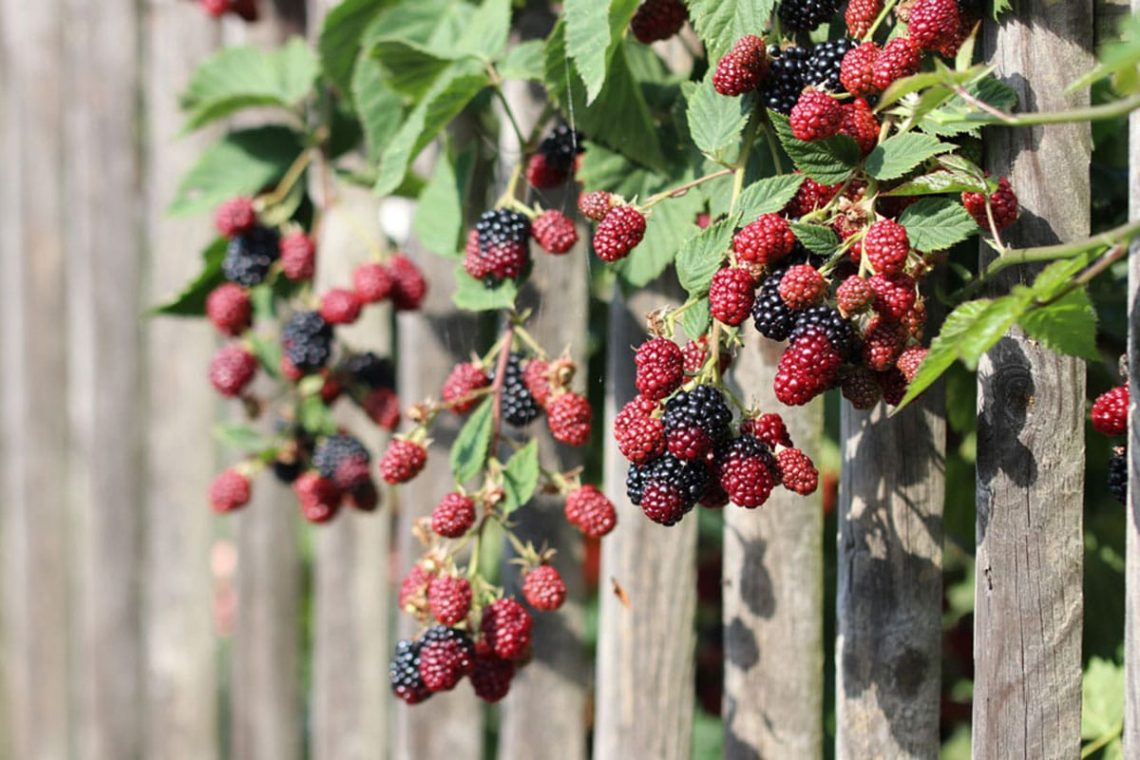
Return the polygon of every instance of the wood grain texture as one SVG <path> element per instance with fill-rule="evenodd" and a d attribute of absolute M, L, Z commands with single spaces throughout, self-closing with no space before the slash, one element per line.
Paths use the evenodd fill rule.
<path fill-rule="evenodd" d="M 937 384 L 918 402 L 891 419 L 882 403 L 870 412 L 859 412 L 843 402 L 841 421 L 842 463 L 838 547 L 836 686 L 837 721 L 836 758 L 853 760 L 866 757 L 933 758 L 938 756 L 940 676 L 945 430 L 943 391 Z"/>
<path fill-rule="evenodd" d="M 1081 361 L 1048 352 L 1015 329 L 981 360 L 978 373 L 977 528 L 973 752 L 977 758 L 1053 758 L 1077 756 L 1080 744 L 1084 446 L 1085 369 Z M 1046 244 L 1080 238 L 1089 232 L 1089 126 L 1061 125 L 1030 129 L 991 131 L 988 135 L 989 170 L 1009 176 L 1024 208 L 1020 221 L 1005 234 L 1011 245 Z M 1026 0 L 998 27 L 986 25 L 983 46 L 1000 76 L 1020 93 L 1020 110 L 1058 110 L 1087 103 L 1087 92 L 1064 96 L 1064 86 L 1092 65 L 1093 3 L 1087 0 L 1062 3 Z M 997 285 L 1002 289 L 1034 272 L 1022 269 Z"/>
<path fill-rule="evenodd" d="M 4 442 L 2 520 L 6 730 L 3 740 L 8 757 L 51 760 L 68 756 L 73 716 L 68 680 L 70 568 L 67 472 L 68 463 L 67 350 L 62 322 L 66 313 L 64 157 L 65 36 L 61 3 L 0 2 L 0 43 L 4 181 L 0 185 L 0 335 L 0 393 Z"/>
<path fill-rule="evenodd" d="M 186 760 L 210 760 L 219 754 L 217 648 L 212 628 L 213 596 L 209 557 L 216 517 L 207 507 L 205 495 L 215 467 L 215 452 L 209 444 L 216 407 L 215 393 L 202 377 L 215 343 L 212 327 L 201 321 L 154 318 L 144 323 L 146 429 L 144 499 L 146 530 L 144 566 L 144 634 L 146 646 L 144 756 Z M 146 156 L 147 302 L 158 303 L 191 279 L 200 265 L 198 252 L 211 241 L 212 229 L 204 218 L 171 218 L 165 212 L 180 179 L 209 141 L 210 134 L 174 140 L 182 125 L 177 96 L 196 65 L 218 46 L 219 34 L 215 26 L 201 23 L 201 9 L 183 0 L 149 0 L 144 30 L 147 53 L 145 72 L 146 118 L 150 136 Z M 198 441 L 202 444 L 187 448 L 186 441 Z"/>
<path fill-rule="evenodd" d="M 823 516 L 821 492 L 806 498 L 778 487 L 763 508 L 749 511 L 732 506 L 725 509 L 723 584 L 725 757 L 735 760 L 788 757 L 820 757 L 823 753 Z M 796 445 L 817 461 L 823 422 L 822 398 L 795 410 L 780 406 L 771 389 L 781 346 L 747 329 L 745 348 L 734 364 L 730 377 L 748 403 L 757 403 L 762 410 L 780 412 Z"/>
<path fill-rule="evenodd" d="M 603 542 L 595 721 L 594 757 L 598 760 L 623 760 L 630 758 L 680 759 L 689 758 L 694 706 L 694 672 L 697 520 L 694 512 L 676 526 L 664 527 L 651 522 L 627 498 L 624 485 L 627 464 L 610 435 L 605 440 L 605 490 L 618 509 L 618 526 Z M 635 395 L 632 348 L 644 340 L 644 314 L 677 298 L 676 290 L 659 287 L 643 288 L 627 301 L 615 294 L 611 309 L 607 346 L 609 361 L 605 429 L 611 429 L 615 414 Z M 612 591 L 615 584 L 622 588 L 630 601 L 627 608 Z"/>
<path fill-rule="evenodd" d="M 1140 493 L 1130 485 L 1126 513 L 1126 547 L 1125 668 L 1124 757 L 1140 755 Z M 1128 306 L 1129 310 L 1128 359 L 1131 398 L 1128 449 L 1129 468 L 1128 477 L 1130 484 L 1140 483 L 1140 408 L 1135 400 L 1140 399 L 1140 242 L 1134 241 L 1129 256 Z M 1134 112 L 1130 118 L 1129 197 L 1129 219 L 1140 218 L 1140 113 Z M 1132 0 L 1132 12 L 1140 12 L 1140 0 Z"/>

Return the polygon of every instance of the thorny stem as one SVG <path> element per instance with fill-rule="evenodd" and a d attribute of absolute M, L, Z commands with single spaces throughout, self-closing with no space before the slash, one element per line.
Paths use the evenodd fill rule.
<path fill-rule="evenodd" d="M 899 0 L 889 0 L 884 6 L 862 39 L 864 42 L 872 40 L 879 27 L 880 27 Z"/>
<path fill-rule="evenodd" d="M 991 107 L 970 95 L 961 87 L 954 90 L 965 100 L 989 115 L 970 115 L 961 121 L 974 125 L 1030 126 L 1095 121 L 1116 118 L 1126 115 L 1140 107 L 1140 95 L 1135 95 L 1125 99 L 1106 104 L 1051 112 L 1038 112 L 1019 114 L 1010 114 Z"/>
<path fill-rule="evenodd" d="M 491 452 L 497 451 L 501 432 L 502 412 L 502 399 L 506 368 L 510 354 L 510 347 L 516 328 L 512 325 L 505 331 L 498 359 L 496 372 L 491 391 L 494 397 L 492 412 L 493 418 L 492 435 L 490 447 Z"/>
<path fill-rule="evenodd" d="M 736 170 L 733 168 L 725 168 L 682 184 L 674 188 L 652 195 L 643 203 L 639 205 L 642 210 L 647 210 L 665 200 L 682 196 L 692 189 L 707 182 L 732 174 Z"/>

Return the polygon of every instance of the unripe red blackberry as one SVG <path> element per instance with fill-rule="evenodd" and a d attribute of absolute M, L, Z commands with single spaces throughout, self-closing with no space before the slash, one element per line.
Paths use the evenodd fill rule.
<path fill-rule="evenodd" d="M 381 302 L 389 297 L 392 287 L 392 278 L 388 270 L 383 264 L 376 262 L 368 262 L 358 266 L 353 273 L 353 286 L 356 293 L 362 302 L 368 304 Z"/>
<path fill-rule="evenodd" d="M 786 448 L 776 454 L 776 461 L 781 483 L 785 488 L 798 494 L 805 496 L 809 495 L 815 491 L 818 485 L 818 472 L 812 460 L 801 450 L 793 448 Z"/>
<path fill-rule="evenodd" d="M 882 219 L 871 225 L 863 241 L 863 253 L 878 275 L 892 275 L 903 271 L 910 249 L 910 241 L 905 227 L 889 219 Z"/>
<path fill-rule="evenodd" d="M 380 461 L 379 466 L 381 474 L 385 481 L 393 485 L 406 483 L 420 473 L 427 462 L 427 451 L 423 446 L 409 440 L 396 438 L 392 440 Z"/>
<path fill-rule="evenodd" d="M 559 609 L 565 601 L 567 593 L 566 585 L 556 568 L 550 565 L 541 565 L 526 574 L 523 585 L 523 594 L 529 604 L 536 609 L 542 611 L 553 611 Z"/>
<path fill-rule="evenodd" d="M 836 379 L 842 358 L 823 331 L 819 329 L 811 329 L 793 341 L 785 350 L 778 363 L 774 386 L 775 393 L 780 402 L 790 406 L 803 405 L 830 387 Z"/>
<path fill-rule="evenodd" d="M 843 397 L 847 399 L 855 409 L 868 410 L 874 407 L 881 398 L 881 391 L 876 374 L 866 367 L 860 366 L 846 368 L 840 379 L 840 389 Z"/>
<path fill-rule="evenodd" d="M 532 635 L 533 620 L 525 608 L 516 600 L 509 598 L 501 598 L 484 608 L 480 629 L 484 640 L 499 658 L 510 660 L 520 659 L 526 655 L 530 646 Z"/>
<path fill-rule="evenodd" d="M 863 342 L 863 362 L 871 369 L 875 371 L 885 371 L 894 365 L 905 344 L 906 336 L 900 325 L 880 318 L 875 318 L 869 323 Z"/>
<path fill-rule="evenodd" d="M 428 600 L 432 614 L 439 623 L 446 626 L 458 625 L 468 617 L 473 597 L 470 583 L 466 578 L 450 575 L 441 575 L 431 580 L 428 587 Z"/>
<path fill-rule="evenodd" d="M 787 256 L 794 250 L 796 239 L 793 231 L 784 218 L 777 214 L 765 214 L 735 233 L 732 247 L 738 259 L 752 264 L 767 265 L 775 264 Z"/>
<path fill-rule="evenodd" d="M 1093 428 L 1098 432 L 1107 436 L 1121 435 L 1127 432 L 1128 426 L 1128 413 L 1130 401 L 1130 392 L 1127 384 L 1112 389 L 1098 396 L 1091 409 L 1091 417 Z"/>
<path fill-rule="evenodd" d="M 457 492 L 452 492 L 445 495 L 433 510 L 431 518 L 432 530 L 438 535 L 448 538 L 461 538 L 471 529 L 476 519 L 475 501 L 470 497 Z"/>
<path fill-rule="evenodd" d="M 841 65 L 840 79 L 843 85 L 849 92 L 858 97 L 874 95 L 879 89 L 874 85 L 873 70 L 874 64 L 878 57 L 880 52 L 879 46 L 873 42 L 866 42 L 847 52 Z"/>
<path fill-rule="evenodd" d="M 993 217 L 994 224 L 999 232 L 1012 225 L 1017 219 L 1019 204 L 1017 197 L 1007 177 L 1000 177 L 998 189 L 989 196 Z M 964 192 L 961 197 L 963 205 L 981 228 L 987 230 L 991 228 L 989 217 L 986 208 L 986 196 L 982 193 Z"/>
<path fill-rule="evenodd" d="M 233 283 L 223 283 L 210 292 L 206 301 L 206 314 L 210 321 L 222 334 L 233 337 L 241 334 L 250 326 L 252 317 L 252 307 L 250 297 L 245 288 Z"/>
<path fill-rule="evenodd" d="M 410 569 L 401 582 L 398 594 L 398 606 L 400 610 L 419 618 L 425 615 L 429 607 L 427 596 L 430 584 L 435 576 L 420 564 L 416 564 Z"/>
<path fill-rule="evenodd" d="M 419 673 L 425 686 L 432 692 L 446 691 L 454 688 L 462 678 L 473 671 L 475 662 L 475 651 L 473 642 L 465 632 L 455 628 L 438 625 L 428 629 L 420 640 L 419 661 Z"/>
<path fill-rule="evenodd" d="M 780 281 L 779 290 L 780 297 L 789 308 L 795 310 L 805 309 L 822 301 L 827 292 L 827 283 L 816 269 L 810 265 L 804 264 L 790 267 Z"/>
<path fill-rule="evenodd" d="M 674 484 L 664 481 L 652 481 L 646 484 L 639 505 L 643 512 L 650 520 L 661 525 L 670 526 L 679 522 L 692 507 L 681 488 Z"/>
<path fill-rule="evenodd" d="M 282 271 L 286 278 L 295 281 L 306 281 L 312 278 L 315 272 L 315 260 L 316 248 L 315 243 L 311 237 L 302 231 L 296 231 L 283 236 L 279 242 Z"/>
<path fill-rule="evenodd" d="M 476 656 L 474 669 L 469 678 L 477 697 L 488 703 L 496 703 L 502 699 L 508 694 L 515 671 L 515 664 L 509 660 L 499 658 L 483 641 L 476 644 Z"/>
<path fill-rule="evenodd" d="M 524 384 L 539 405 L 545 407 L 550 398 L 552 389 L 549 376 L 550 366 L 549 362 L 538 358 L 533 358 L 527 361 L 523 369 L 523 380 Z"/>
<path fill-rule="evenodd" d="M 351 324 L 358 319 L 361 309 L 361 301 L 353 291 L 341 288 L 333 288 L 326 292 L 321 300 L 319 311 L 322 318 L 330 324 Z"/>
<path fill-rule="evenodd" d="M 916 283 L 910 276 L 903 274 L 894 274 L 887 276 L 878 275 L 871 277 L 868 281 L 875 293 L 875 300 L 873 306 L 877 313 L 894 320 L 901 320 L 907 312 L 915 306 L 916 300 Z"/>
<path fill-rule="evenodd" d="M 768 72 L 768 65 L 764 41 L 756 35 L 748 34 L 737 40 L 729 51 L 717 63 L 712 79 L 714 89 L 720 94 L 726 96 L 738 96 L 757 89 L 763 81 Z"/>
<path fill-rule="evenodd" d="M 916 74 L 921 66 L 921 51 L 909 37 L 896 37 L 888 42 L 883 48 L 873 64 L 872 77 L 873 86 L 879 90 L 885 90 L 895 81 Z"/>
<path fill-rule="evenodd" d="M 602 221 L 610 211 L 616 201 L 610 192 L 604 191 L 594 191 L 580 194 L 578 201 L 578 209 L 585 217 L 594 221 Z"/>
<path fill-rule="evenodd" d="M 743 436 L 729 442 L 717 452 L 716 465 L 718 480 L 734 505 L 750 509 L 757 508 L 766 502 L 775 484 L 774 474 L 775 461 L 766 444 L 753 436 Z"/>
<path fill-rule="evenodd" d="M 221 513 L 226 513 L 237 509 L 247 504 L 251 496 L 251 486 L 247 476 L 235 469 L 227 469 L 215 477 L 209 488 L 209 501 L 214 512 Z"/>
<path fill-rule="evenodd" d="M 584 485 L 573 490 L 566 497 L 565 514 L 568 521 L 577 527 L 589 538 L 601 538 L 613 530 L 617 522 L 616 509 L 609 499 L 593 485 Z"/>
<path fill-rule="evenodd" d="M 306 472 L 294 481 L 292 487 L 300 505 L 303 518 L 314 524 L 326 523 L 334 517 L 339 508 L 342 496 L 342 492 L 333 481 L 323 477 L 317 472 Z"/>
<path fill-rule="evenodd" d="M 809 142 L 827 139 L 839 133 L 843 118 L 843 110 L 838 100 L 825 92 L 813 89 L 807 89 L 801 95 L 791 113 L 790 118 L 791 131 L 796 139 Z"/>
<path fill-rule="evenodd" d="M 547 189 L 557 187 L 566 181 L 567 174 L 564 168 L 552 164 L 544 154 L 537 153 L 529 157 L 526 168 L 526 179 L 528 184 L 537 189 Z"/>
<path fill-rule="evenodd" d="M 220 348 L 211 361 L 209 368 L 209 380 L 216 390 L 225 397 L 237 397 L 252 380 L 256 373 L 258 364 L 256 357 L 240 344 L 232 343 Z"/>
<path fill-rule="evenodd" d="M 587 399 L 579 394 L 568 392 L 557 397 L 547 407 L 547 422 L 552 435 L 557 441 L 574 446 L 582 446 L 589 440 L 592 416 L 592 410 Z"/>
<path fill-rule="evenodd" d="M 738 267 L 725 267 L 716 272 L 711 281 L 708 294 L 711 315 L 722 323 L 732 326 L 738 326 L 749 316 L 755 297 L 755 284 L 749 271 Z"/>
<path fill-rule="evenodd" d="M 928 353 L 928 349 L 918 346 L 913 346 L 904 350 L 900 355 L 896 362 L 896 366 L 903 375 L 908 384 L 913 382 L 918 370 Z"/>
<path fill-rule="evenodd" d="M 646 228 L 646 220 L 642 213 L 632 206 L 618 206 L 610 210 L 598 225 L 593 240 L 593 246 L 596 253 L 603 261 L 614 262 L 626 257 L 643 239 Z"/>
<path fill-rule="evenodd" d="M 369 390 L 360 403 L 361 408 L 374 423 L 383 429 L 393 431 L 398 427 L 401 416 L 400 401 L 395 391 L 389 388 L 380 387 Z"/>
<path fill-rule="evenodd" d="M 532 224 L 532 234 L 539 246 L 549 253 L 557 255 L 568 253 L 578 240 L 578 233 L 572 221 L 560 211 L 554 210 L 547 210 L 538 216 Z"/>
<path fill-rule="evenodd" d="M 654 338 L 640 345 L 635 355 L 636 376 L 635 383 L 640 394 L 648 399 L 659 400 L 669 395 L 680 386 L 684 379 L 684 359 L 680 349 L 676 344 L 666 338 Z"/>
<path fill-rule="evenodd" d="M 921 341 L 923 337 L 927 316 L 925 301 L 920 298 L 916 298 L 915 302 L 911 309 L 905 312 L 900 321 L 907 330 L 910 337 L 916 340 Z"/>
<path fill-rule="evenodd" d="M 881 126 L 867 102 L 862 98 L 857 98 L 852 102 L 843 105 L 843 119 L 841 124 L 840 133 L 852 137 L 859 147 L 861 154 L 866 157 L 877 145 Z"/>
<path fill-rule="evenodd" d="M 775 413 L 770 413 L 751 418 L 747 418 L 741 422 L 740 429 L 741 435 L 750 435 L 762 441 L 774 450 L 779 446 L 790 447 L 794 445 L 791 437 L 781 416 Z"/>
<path fill-rule="evenodd" d="M 397 643 L 394 654 L 389 667 L 390 684 L 394 694 L 409 706 L 422 702 L 431 697 L 432 693 L 424 683 L 419 673 L 419 662 L 420 643 L 406 640 L 402 640 Z"/>
<path fill-rule="evenodd" d="M 857 275 L 850 275 L 836 288 L 836 304 L 841 314 L 847 318 L 866 309 L 874 300 L 875 294 L 867 280 Z"/>
<path fill-rule="evenodd" d="M 837 194 L 842 185 L 823 185 L 813 180 L 809 177 L 805 177 L 796 193 L 782 212 L 790 218 L 797 219 L 811 212 L 828 204 Z"/>
<path fill-rule="evenodd" d="M 663 422 L 641 411 L 638 407 L 639 402 L 635 399 L 627 404 L 614 419 L 613 430 L 615 439 L 621 452 L 629 461 L 640 464 L 656 458 L 664 453 L 666 444 L 664 426 Z"/>
<path fill-rule="evenodd" d="M 388 263 L 387 269 L 391 282 L 390 297 L 395 311 L 413 311 L 419 309 L 426 294 L 428 285 L 421 271 L 410 258 L 403 254 L 396 254 Z"/>
<path fill-rule="evenodd" d="M 647 0 L 640 5 L 630 21 L 630 28 L 634 36 L 640 43 L 647 44 L 668 39 L 678 33 L 688 18 L 687 8 L 678 0 Z"/>
<path fill-rule="evenodd" d="M 863 38 L 870 29 L 874 21 L 882 10 L 883 0 L 849 0 L 844 16 L 849 36 L 856 38 Z"/>
<path fill-rule="evenodd" d="M 907 29 L 910 37 L 918 47 L 931 50 L 938 50 L 955 39 L 959 26 L 959 15 L 958 0 L 917 0 L 911 8 Z"/>
<path fill-rule="evenodd" d="M 682 349 L 684 360 L 684 370 L 687 375 L 696 375 L 702 370 L 709 357 L 708 336 L 706 333 L 695 340 L 688 341 Z M 731 367 L 732 357 L 730 351 L 719 351 L 719 370 L 722 375 Z"/>
<path fill-rule="evenodd" d="M 252 199 L 248 197 L 235 197 L 221 204 L 215 211 L 215 224 L 220 234 L 227 238 L 233 238 L 250 230 L 258 222 Z"/>
<path fill-rule="evenodd" d="M 443 401 L 451 405 L 451 410 L 458 414 L 465 414 L 479 404 L 482 396 L 471 395 L 490 385 L 491 380 L 483 369 L 472 363 L 462 363 L 455 366 L 444 382 L 441 394 Z"/>

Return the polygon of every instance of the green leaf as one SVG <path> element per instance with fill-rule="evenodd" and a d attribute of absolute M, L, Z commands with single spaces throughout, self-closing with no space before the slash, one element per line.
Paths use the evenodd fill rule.
<path fill-rule="evenodd" d="M 231 132 L 207 149 L 183 178 L 167 213 L 174 215 L 189 215 L 209 211 L 222 202 L 238 195 L 253 195 L 278 182 L 303 150 L 302 136 L 287 127 L 273 125 Z"/>
<path fill-rule="evenodd" d="M 515 280 L 503 280 L 492 288 L 487 288 L 484 283 L 471 277 L 460 264 L 455 270 L 456 287 L 452 297 L 456 307 L 469 311 L 493 311 L 507 309 L 513 307 L 518 293 L 518 288 Z"/>
<path fill-rule="evenodd" d="M 959 194 L 963 192 L 989 192 L 984 182 L 966 173 L 942 170 L 918 177 L 879 195 L 884 196 L 916 196 L 950 194 Z"/>
<path fill-rule="evenodd" d="M 488 60 L 499 57 L 506 47 L 510 30 L 511 12 L 511 0 L 484 0 L 477 11 L 473 14 L 455 48 L 460 52 Z"/>
<path fill-rule="evenodd" d="M 782 114 L 769 110 L 769 117 L 783 148 L 799 170 L 812 179 L 823 184 L 835 184 L 843 182 L 850 176 L 860 157 L 860 152 L 858 146 L 853 139 L 844 135 L 840 135 L 824 140 L 807 142 L 796 139 L 792 133 L 788 118 Z"/>
<path fill-rule="evenodd" d="M 282 354 L 282 349 L 279 341 L 256 333 L 251 333 L 249 337 L 252 350 L 263 370 L 275 379 L 279 379 Z"/>
<path fill-rule="evenodd" d="M 617 263 L 614 268 L 625 284 L 636 288 L 645 286 L 657 279 L 674 260 L 679 249 L 687 239 L 700 232 L 695 223 L 696 214 L 703 208 L 704 202 L 699 194 L 692 193 L 656 206 L 648 221 L 645 238 L 631 253 L 627 258 Z"/>
<path fill-rule="evenodd" d="M 477 66 L 458 61 L 436 81 L 421 101 L 412 111 L 388 144 L 383 154 L 375 190 L 378 195 L 388 195 L 400 185 L 412 160 L 432 141 L 442 128 L 458 115 L 489 82 L 486 72 Z"/>
<path fill-rule="evenodd" d="M 319 67 L 317 59 L 300 38 L 293 38 L 279 49 L 267 51 L 251 47 L 226 48 L 205 61 L 195 72 L 187 89 L 181 97 L 181 106 L 188 115 L 185 131 L 191 131 L 242 109 L 257 106 L 291 107 L 309 95 L 318 75 Z"/>
<path fill-rule="evenodd" d="M 952 151 L 955 146 L 940 141 L 929 135 L 911 132 L 893 136 L 874 148 L 865 161 L 865 169 L 869 175 L 880 180 L 889 180 L 901 177 L 925 161 L 940 153 Z"/>
<path fill-rule="evenodd" d="M 460 238 L 463 226 L 463 203 L 474 160 L 474 152 L 468 151 L 458 156 L 458 167 L 453 166 L 447 151 L 441 151 L 432 175 L 420 196 L 414 213 L 413 227 L 421 244 L 434 253 L 452 258 L 460 254 Z"/>
<path fill-rule="evenodd" d="M 1050 300 L 1061 295 L 1062 291 L 1070 286 L 1072 278 L 1087 266 L 1092 255 L 1087 252 L 1070 258 L 1059 260 L 1050 264 L 1039 273 L 1030 287 L 1028 296 L 1038 301 Z"/>
<path fill-rule="evenodd" d="M 227 242 L 224 238 L 217 238 L 202 252 L 203 266 L 199 274 L 176 295 L 166 302 L 151 309 L 148 313 L 155 315 L 197 317 L 205 316 L 205 303 L 210 292 L 226 281 L 221 268 L 226 254 Z"/>
<path fill-rule="evenodd" d="M 924 132 L 934 135 L 952 136 L 965 133 L 979 135 L 980 126 L 975 122 L 980 117 L 989 115 L 980 113 L 978 107 L 956 94 L 939 107 L 925 114 L 918 123 Z M 983 78 L 966 84 L 966 90 L 975 99 L 985 103 L 999 110 L 1009 112 L 1018 102 L 1017 92 L 990 74 Z"/>
<path fill-rule="evenodd" d="M 906 228 L 911 245 L 920 252 L 933 252 L 947 249 L 978 232 L 978 227 L 976 222 L 959 202 L 945 198 L 925 198 L 906 208 L 899 219 L 899 223 Z"/>
<path fill-rule="evenodd" d="M 498 72 L 503 79 L 510 80 L 528 80 L 541 82 L 544 74 L 544 45 L 542 40 L 530 40 L 513 47 L 498 66 Z"/>
<path fill-rule="evenodd" d="M 791 227 L 797 239 L 810 251 L 825 255 L 829 255 L 835 252 L 840 243 L 838 236 L 831 228 L 818 225 L 789 222 Z"/>
<path fill-rule="evenodd" d="M 317 45 L 320 58 L 321 68 L 326 78 L 333 82 L 345 95 L 350 93 L 353 74 L 361 47 L 360 40 L 367 26 L 390 0 L 345 0 L 330 9 L 322 25 Z"/>
<path fill-rule="evenodd" d="M 681 285 L 694 297 L 702 296 L 707 292 L 710 281 L 720 267 L 731 241 L 738 217 L 734 216 L 711 225 L 686 241 L 678 253 L 676 263 L 677 275 Z"/>
<path fill-rule="evenodd" d="M 710 74 L 699 84 L 687 83 L 683 88 L 686 94 L 687 108 L 687 121 L 690 134 L 696 147 L 711 160 L 721 163 L 733 163 L 739 151 L 740 136 L 748 120 L 752 105 L 751 97 L 727 98 L 718 94 L 713 87 Z"/>
<path fill-rule="evenodd" d="M 565 48 L 586 88 L 586 105 L 591 104 L 597 99 L 606 80 L 608 67 L 616 46 L 638 5 L 637 0 L 566 0 L 563 5 L 563 16 L 565 23 Z"/>
<path fill-rule="evenodd" d="M 218 423 L 213 430 L 213 434 L 216 441 L 227 448 L 246 453 L 260 451 L 272 445 L 260 431 L 246 424 L 236 423 Z"/>
<path fill-rule="evenodd" d="M 455 57 L 400 38 L 383 38 L 376 41 L 371 50 L 371 55 L 380 62 L 385 75 L 383 80 L 392 90 L 417 99 L 423 96 L 431 87 L 438 77 L 452 65 Z"/>
<path fill-rule="evenodd" d="M 777 0 L 687 0 L 689 15 L 699 36 L 705 44 L 710 61 L 715 61 L 730 49 L 737 39 L 746 34 L 760 34 L 767 26 Z"/>
<path fill-rule="evenodd" d="M 998 20 L 1001 15 L 1012 9 L 1012 0 L 993 0 L 992 9 L 992 17 L 995 21 Z"/>
<path fill-rule="evenodd" d="M 1046 306 L 1033 307 L 1019 318 L 1018 323 L 1030 338 L 1040 343 L 1050 350 L 1094 361 L 1101 359 L 1096 345 L 1097 317 L 1086 289 L 1082 287 L 1074 290 L 1058 300 Z"/>
<path fill-rule="evenodd" d="M 1120 731 L 1124 717 L 1125 676 L 1122 667 L 1110 661 L 1097 657 L 1092 657 L 1082 677 L 1082 696 L 1081 735 L 1083 739 L 1092 740 L 1113 734 Z"/>
<path fill-rule="evenodd" d="M 484 468 L 493 431 L 493 417 L 494 399 L 489 397 L 473 412 L 459 432 L 452 447 L 450 457 L 450 467 L 457 483 L 463 483 L 475 477 Z"/>
<path fill-rule="evenodd" d="M 357 113 L 363 130 L 369 158 L 373 160 L 379 159 L 388 143 L 399 129 L 404 112 L 402 98 L 387 86 L 381 62 L 363 54 L 352 76 L 352 91 Z"/>
<path fill-rule="evenodd" d="M 804 180 L 803 175 L 789 174 L 764 178 L 744 188 L 737 203 L 736 208 L 741 214 L 743 220 L 750 221 L 763 214 L 778 212 L 786 206 L 795 195 Z"/>
<path fill-rule="evenodd" d="M 709 303 L 706 298 L 700 298 L 681 315 L 680 322 L 682 328 L 689 339 L 696 340 L 707 331 L 711 319 Z"/>
<path fill-rule="evenodd" d="M 537 488 L 540 471 L 537 440 L 532 439 L 524 447 L 513 454 L 503 468 L 504 512 L 508 514 L 523 506 L 531 499 Z"/>
<path fill-rule="evenodd" d="M 318 394 L 303 398 L 298 405 L 298 420 L 303 430 L 313 436 L 332 435 L 337 432 L 338 427 L 329 408 Z"/>

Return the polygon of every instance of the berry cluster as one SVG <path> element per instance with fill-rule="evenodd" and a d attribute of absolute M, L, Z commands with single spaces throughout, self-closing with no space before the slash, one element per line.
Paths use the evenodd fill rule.
<path fill-rule="evenodd" d="M 241 196 L 221 204 L 215 215 L 215 225 L 228 242 L 222 270 L 225 280 L 206 296 L 205 314 L 221 334 L 233 340 L 220 348 L 209 365 L 209 382 L 225 397 L 242 399 L 251 416 L 259 415 L 272 395 L 288 399 L 275 413 L 278 417 L 273 439 L 260 451 L 217 477 L 210 489 L 210 503 L 217 512 L 229 512 L 249 502 L 252 478 L 267 462 L 281 481 L 291 484 L 305 518 L 317 524 L 331 519 L 343 503 L 368 511 L 375 509 L 381 499 L 370 471 L 371 456 L 358 439 L 338 429 L 331 421 L 331 407 L 343 396 L 358 405 L 377 426 L 394 430 L 401 417 L 391 362 L 372 353 L 355 351 L 337 342 L 335 328 L 355 322 L 366 305 L 389 301 L 396 310 L 416 310 L 425 296 L 427 284 L 413 261 L 398 253 L 386 263 L 368 262 L 356 267 L 351 288 L 332 287 L 318 297 L 311 294 L 311 281 L 316 269 L 316 244 L 305 231 L 294 228 L 282 230 L 260 223 L 256 201 Z M 257 397 L 249 389 L 260 369 L 284 384 L 286 392 Z M 254 325 L 254 302 L 262 304 L 257 314 L 268 312 L 265 325 Z M 269 337 L 269 328 L 280 328 L 276 341 Z"/>
<path fill-rule="evenodd" d="M 1092 426 L 1097 432 L 1110 437 L 1127 435 L 1130 400 L 1130 392 L 1127 383 L 1113 388 L 1097 397 L 1091 409 Z M 1128 476 L 1127 445 L 1115 446 L 1109 464 L 1108 485 L 1111 495 L 1123 505 L 1127 501 Z"/>

